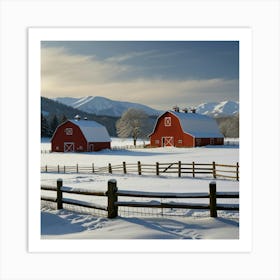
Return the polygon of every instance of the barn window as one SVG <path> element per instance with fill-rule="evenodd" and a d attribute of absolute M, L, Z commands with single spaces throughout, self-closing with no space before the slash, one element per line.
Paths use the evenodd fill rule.
<path fill-rule="evenodd" d="M 201 145 L 201 140 L 202 139 L 198 138 L 196 140 L 196 145 L 199 145 L 197 146 Z"/>
<path fill-rule="evenodd" d="M 65 130 L 65 134 L 68 135 L 73 135 L 73 129 L 71 128 L 66 128 Z"/>
<path fill-rule="evenodd" d="M 59 150 L 59 146 L 56 146 L 56 150 Z"/>
<path fill-rule="evenodd" d="M 155 144 L 159 144 L 159 140 L 155 140 Z"/>
<path fill-rule="evenodd" d="M 178 140 L 178 144 L 182 144 L 182 140 L 180 140 L 182 139 Z"/>
<path fill-rule="evenodd" d="M 171 117 L 165 117 L 164 122 L 164 124 L 166 127 L 171 126 Z"/>
<path fill-rule="evenodd" d="M 214 138 L 210 138 L 210 145 L 213 145 L 214 143 Z"/>

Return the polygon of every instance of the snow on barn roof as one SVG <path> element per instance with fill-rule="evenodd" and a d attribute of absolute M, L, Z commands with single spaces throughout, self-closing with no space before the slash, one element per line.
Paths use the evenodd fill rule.
<path fill-rule="evenodd" d="M 68 120 L 80 128 L 88 143 L 89 142 L 111 142 L 111 139 L 106 128 L 102 125 L 94 121 L 84 120 L 78 120 L 74 119 L 76 120 Z"/>
<path fill-rule="evenodd" d="M 171 111 L 167 111 L 170 113 L 176 116 L 179 120 L 182 128 L 184 132 L 193 136 L 197 138 L 222 138 L 224 137 L 220 132 L 217 124 L 215 120 L 212 118 L 205 115 L 200 114 L 196 113 L 187 113 Z"/>

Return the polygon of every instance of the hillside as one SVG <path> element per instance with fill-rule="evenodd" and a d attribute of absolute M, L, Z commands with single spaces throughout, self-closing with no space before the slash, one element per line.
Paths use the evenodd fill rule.
<path fill-rule="evenodd" d="M 129 102 L 119 101 L 113 100 L 106 98 L 98 96 L 92 97 L 94 96 L 89 96 L 85 97 L 79 98 L 65 97 L 61 97 L 52 99 L 66 105 L 71 106 L 76 109 L 82 110 L 82 111 L 100 116 L 110 116 L 119 117 L 126 111 L 130 108 L 133 108 L 143 110 L 147 115 L 151 116 L 155 116 L 159 115 L 160 111 L 147 106 L 142 104 Z"/>
<path fill-rule="evenodd" d="M 98 116 L 94 114 L 87 113 L 81 110 L 77 109 L 74 108 L 44 97 L 41 97 L 41 111 L 45 118 L 46 118 L 49 123 L 55 115 L 60 121 L 64 116 L 68 119 L 73 119 L 75 115 L 79 115 L 83 118 L 86 117 L 90 120 L 93 120 L 105 126 L 111 136 L 116 136 L 116 131 L 115 124 L 118 118 L 117 117 L 109 116 Z"/>
<path fill-rule="evenodd" d="M 116 116 L 102 116 L 90 113 L 85 112 L 81 110 L 41 96 L 41 111 L 44 116 L 47 120 L 50 123 L 55 114 L 60 121 L 64 116 L 69 119 L 73 119 L 74 115 L 80 115 L 82 118 L 86 116 L 89 120 L 93 120 L 98 122 L 105 126 L 109 132 L 110 136 L 117 136 L 116 131 L 116 121 L 120 118 Z M 239 138 L 239 118 L 238 109 L 234 102 L 221 102 L 219 103 L 208 103 L 197 107 L 197 113 L 203 113 L 212 116 L 217 122 L 221 131 L 225 137 Z M 155 124 L 157 116 L 151 116 L 150 119 Z M 225 112 L 230 113 L 235 113 L 235 115 L 226 115 Z M 73 98 L 70 98 L 70 104 L 73 100 Z M 215 110 L 217 117 L 214 116 Z M 220 114 L 217 113 L 219 110 Z"/>
<path fill-rule="evenodd" d="M 89 96 L 80 98 L 66 97 L 59 97 L 52 99 L 59 102 L 63 104 L 85 112 L 97 115 L 101 115 L 119 117 L 129 108 L 135 108 L 140 109 L 146 112 L 150 116 L 157 116 L 164 112 L 164 111 L 154 109 L 145 105 L 141 104 L 122 101 L 113 100 L 106 98 L 98 96 Z M 213 117 L 222 117 L 231 116 L 235 115 L 239 113 L 239 103 L 234 101 L 222 101 L 220 102 L 211 102 L 203 103 L 197 106 L 196 107 L 196 112 L 198 113 L 207 115 Z M 172 108 L 172 104 L 170 107 L 165 109 L 168 110 Z"/>

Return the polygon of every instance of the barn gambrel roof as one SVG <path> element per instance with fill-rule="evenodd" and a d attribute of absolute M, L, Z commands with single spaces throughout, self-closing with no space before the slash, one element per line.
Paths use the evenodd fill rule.
<path fill-rule="evenodd" d="M 220 133 L 219 128 L 215 120 L 212 118 L 205 115 L 200 114 L 196 113 L 187 113 L 171 111 L 168 111 L 158 117 L 158 120 L 165 114 L 168 112 L 174 115 L 179 121 L 181 125 L 182 130 L 186 133 L 196 138 L 223 138 L 224 136 Z M 155 126 L 154 130 L 152 134 L 154 133 L 156 126 Z"/>
<path fill-rule="evenodd" d="M 80 128 L 88 143 L 89 142 L 111 142 L 111 139 L 106 128 L 102 125 L 94 121 L 84 120 L 68 120 Z"/>
<path fill-rule="evenodd" d="M 70 122 L 79 127 L 83 134 L 86 139 L 87 142 L 111 142 L 111 139 L 106 128 L 102 125 L 94 121 L 84 120 L 78 120 L 74 119 L 76 120 L 68 120 L 58 126 L 56 130 L 60 128 L 59 127 L 63 125 L 68 122 Z M 57 132 L 55 131 L 51 140 L 52 140 L 54 136 Z"/>

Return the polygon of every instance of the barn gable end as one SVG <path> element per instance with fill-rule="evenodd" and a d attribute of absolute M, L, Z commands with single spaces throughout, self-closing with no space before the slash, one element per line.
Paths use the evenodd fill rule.
<path fill-rule="evenodd" d="M 168 111 L 158 117 L 153 131 L 150 135 L 150 140 L 151 146 L 161 147 L 165 146 L 188 147 L 202 146 L 211 144 L 215 145 L 219 145 L 223 144 L 223 136 L 220 132 L 217 124 L 214 119 L 207 116 L 195 113 L 184 113 L 176 111 Z"/>

